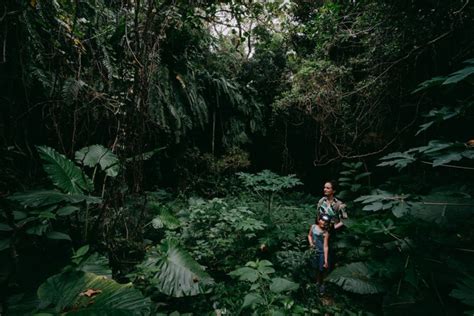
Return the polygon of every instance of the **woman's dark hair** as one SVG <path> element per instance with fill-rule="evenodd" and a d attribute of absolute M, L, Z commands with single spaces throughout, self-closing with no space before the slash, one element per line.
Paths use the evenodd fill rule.
<path fill-rule="evenodd" d="M 330 183 L 332 187 L 333 191 L 337 192 L 338 188 L 337 182 L 334 180 L 330 180 L 323 182 L 326 183 Z"/>

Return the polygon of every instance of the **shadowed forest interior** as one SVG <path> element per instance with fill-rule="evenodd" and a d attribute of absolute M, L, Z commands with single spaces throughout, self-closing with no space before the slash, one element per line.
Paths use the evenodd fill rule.
<path fill-rule="evenodd" d="M 199 1 L 143 0 L 1 0 L 0 5 L 0 315 L 406 315 L 474 315 L 474 33 L 474 4 L 468 0 L 349 0 Z M 315 252 L 308 242 L 308 231 L 315 222 L 326 182 L 330 180 L 337 198 L 344 203 L 346 214 L 336 232 L 333 222 L 323 229 L 334 265 L 326 269 L 325 292 L 316 281 Z"/>

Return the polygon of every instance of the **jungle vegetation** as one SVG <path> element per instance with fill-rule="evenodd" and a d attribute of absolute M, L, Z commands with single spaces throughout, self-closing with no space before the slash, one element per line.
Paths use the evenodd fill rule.
<path fill-rule="evenodd" d="M 1 0 L 0 13 L 0 315 L 457 315 L 474 313 L 474 4 L 468 0 L 239 1 L 107 0 Z M 338 263 L 327 279 L 328 295 L 317 296 L 306 235 L 316 215 L 316 205 L 326 179 L 338 181 L 337 196 L 348 204 L 349 219 L 334 245 Z"/>

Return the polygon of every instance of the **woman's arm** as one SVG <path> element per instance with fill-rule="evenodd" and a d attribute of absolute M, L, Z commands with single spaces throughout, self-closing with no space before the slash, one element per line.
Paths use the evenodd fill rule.
<path fill-rule="evenodd" d="M 324 268 L 328 268 L 329 266 L 328 262 L 329 250 L 328 242 L 329 240 L 329 232 L 326 232 L 324 235 Z"/>

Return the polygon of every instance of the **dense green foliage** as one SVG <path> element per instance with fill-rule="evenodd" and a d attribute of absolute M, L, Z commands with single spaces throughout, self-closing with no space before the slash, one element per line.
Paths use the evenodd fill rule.
<path fill-rule="evenodd" d="M 0 314 L 13 315 L 322 315 L 472 314 L 474 307 L 474 198 L 474 93 L 474 7 L 468 0 L 444 1 L 251 1 L 83 0 L 5 0 L 0 6 L 0 298 Z M 336 266 L 327 278 L 327 295 L 318 296 L 307 238 L 324 180 L 337 179 L 337 196 L 347 204 L 349 217 L 331 245 L 336 255 Z"/>

